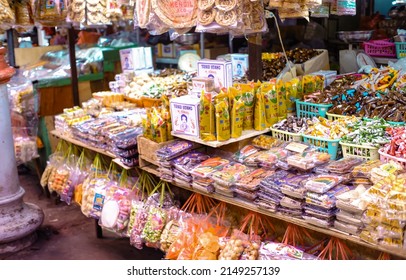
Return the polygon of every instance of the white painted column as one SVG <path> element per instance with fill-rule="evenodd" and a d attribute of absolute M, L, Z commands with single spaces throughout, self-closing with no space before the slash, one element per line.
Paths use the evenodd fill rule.
<path fill-rule="evenodd" d="M 18 251 L 32 244 L 36 239 L 36 230 L 42 224 L 44 216 L 43 211 L 36 205 L 23 202 L 24 189 L 19 184 L 14 148 L 9 107 L 6 84 L 0 84 L 0 254 Z"/>

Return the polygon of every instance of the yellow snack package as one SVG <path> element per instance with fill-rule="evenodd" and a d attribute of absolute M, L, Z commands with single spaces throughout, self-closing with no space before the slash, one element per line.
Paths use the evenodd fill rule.
<path fill-rule="evenodd" d="M 216 127 L 217 141 L 225 141 L 229 139 L 230 139 L 230 117 L 229 110 L 227 102 L 223 101 L 219 101 L 215 106 L 216 116 Z"/>
<path fill-rule="evenodd" d="M 287 96 L 285 84 L 286 83 L 281 80 L 278 80 L 277 83 L 277 93 L 278 113 L 278 121 L 281 121 L 287 118 Z"/>
<path fill-rule="evenodd" d="M 277 104 L 277 100 L 276 83 L 275 84 L 272 80 L 269 82 L 263 83 L 261 86 L 261 91 L 263 95 L 264 98 L 265 114 L 267 125 L 268 127 L 278 122 L 277 114 L 278 108 Z"/>
<path fill-rule="evenodd" d="M 213 93 L 208 93 L 202 92 L 200 99 L 199 124 L 200 122 L 200 138 L 205 141 L 216 141 L 215 112 L 214 105 L 212 99 Z"/>
<path fill-rule="evenodd" d="M 296 107 L 295 109 L 296 104 L 295 100 L 298 99 L 302 98 L 301 97 L 298 92 L 298 89 L 300 81 L 298 78 L 294 78 L 289 81 L 285 83 L 286 90 L 287 108 L 287 113 L 292 113 L 296 111 Z"/>
<path fill-rule="evenodd" d="M 245 109 L 243 127 L 244 130 L 252 130 L 254 127 L 254 110 L 255 100 L 254 89 L 253 85 L 247 84 L 241 84 L 240 87 L 241 96 L 240 98 L 244 103 Z"/>
<path fill-rule="evenodd" d="M 265 113 L 265 106 L 263 93 L 261 91 L 257 91 L 256 94 L 255 108 L 254 119 L 254 129 L 259 131 L 264 130 L 266 129 L 267 125 Z"/>
<path fill-rule="evenodd" d="M 222 90 L 221 90 L 219 94 L 218 94 L 214 97 L 214 101 L 215 105 L 222 101 L 226 102 L 228 107 L 229 101 L 229 94 L 226 92 Z"/>
<path fill-rule="evenodd" d="M 228 92 L 229 100 L 230 107 L 231 107 L 234 101 L 240 99 L 241 95 L 240 95 L 241 93 L 239 89 L 238 88 L 237 89 L 238 85 L 235 85 L 235 87 L 232 87 L 228 88 Z"/>
<path fill-rule="evenodd" d="M 245 113 L 244 104 L 242 100 L 234 99 L 232 103 L 231 118 L 231 137 L 233 138 L 237 138 L 241 136 L 242 134 L 243 129 L 244 113 Z"/>

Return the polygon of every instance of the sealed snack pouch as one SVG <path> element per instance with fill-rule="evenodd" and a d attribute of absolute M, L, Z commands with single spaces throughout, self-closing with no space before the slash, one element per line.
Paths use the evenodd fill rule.
<path fill-rule="evenodd" d="M 263 93 L 265 109 L 265 115 L 267 123 L 267 126 L 271 126 L 276 123 L 278 122 L 278 115 L 277 117 L 278 109 L 277 98 L 276 85 L 276 81 L 275 79 L 272 81 L 261 84 L 261 92 Z"/>
<path fill-rule="evenodd" d="M 261 91 L 257 91 L 255 95 L 256 96 L 254 114 L 254 129 L 260 131 L 265 130 L 267 127 L 267 123 L 265 113 L 265 105 L 263 93 Z"/>
<path fill-rule="evenodd" d="M 228 107 L 228 105 L 226 101 L 222 100 L 222 101 L 215 105 L 216 117 L 216 127 L 217 141 L 225 141 L 229 139 L 230 139 L 230 117 Z"/>
<path fill-rule="evenodd" d="M 200 100 L 199 122 L 200 130 L 200 138 L 205 141 L 215 141 L 216 139 L 215 115 L 215 110 L 214 105 L 212 101 L 213 97 L 212 93 L 203 92 L 201 95 Z"/>
<path fill-rule="evenodd" d="M 238 100 L 234 98 L 233 103 L 232 101 L 231 120 L 231 137 L 233 138 L 237 138 L 241 136 L 242 135 L 244 118 L 245 110 L 244 104 L 242 100 Z"/>
<path fill-rule="evenodd" d="M 172 133 L 172 124 L 170 112 L 170 105 L 169 99 L 167 95 L 163 94 L 161 98 L 162 100 L 161 114 L 163 118 L 166 123 L 167 133 L 167 140 L 172 140 L 173 138 L 171 131 Z"/>
<path fill-rule="evenodd" d="M 147 218 L 148 213 L 144 202 L 139 200 L 132 200 L 131 203 L 130 217 L 127 229 L 127 236 L 130 237 L 130 244 L 134 247 L 140 250 L 143 249 L 143 238 L 141 237 Z"/>
<path fill-rule="evenodd" d="M 252 130 L 254 127 L 254 110 L 255 100 L 254 89 L 253 85 L 247 84 L 239 84 L 239 89 L 241 93 L 241 99 L 244 103 L 245 109 L 243 127 L 244 130 Z"/>
<path fill-rule="evenodd" d="M 279 79 L 277 81 L 277 93 L 278 113 L 278 121 L 281 121 L 287 118 L 287 95 L 285 83 L 283 80 Z"/>
<path fill-rule="evenodd" d="M 286 87 L 287 110 L 287 113 L 294 113 L 296 110 L 296 104 L 295 102 L 298 98 L 299 100 L 303 97 L 301 93 L 299 93 L 299 85 L 300 81 L 298 78 L 294 78 L 289 81 L 285 83 Z"/>

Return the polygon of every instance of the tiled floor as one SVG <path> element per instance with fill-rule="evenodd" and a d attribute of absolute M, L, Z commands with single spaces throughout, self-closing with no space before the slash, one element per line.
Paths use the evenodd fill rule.
<path fill-rule="evenodd" d="M 163 258 L 162 252 L 158 250 L 150 248 L 146 248 L 139 250 L 131 246 L 128 238 L 121 238 L 111 233 L 104 231 L 102 240 L 96 237 L 95 224 L 95 220 L 85 217 L 81 212 L 79 207 L 75 205 L 66 205 L 64 202 L 56 203 L 54 199 L 47 197 L 42 191 L 37 177 L 33 173 L 19 174 L 20 183 L 26 192 L 24 200 L 35 204 L 42 208 L 45 214 L 45 219 L 38 231 L 38 241 L 30 247 L 22 251 L 4 256 L 1 256 L 0 259 L 15 260 L 121 260 L 158 260 Z"/>

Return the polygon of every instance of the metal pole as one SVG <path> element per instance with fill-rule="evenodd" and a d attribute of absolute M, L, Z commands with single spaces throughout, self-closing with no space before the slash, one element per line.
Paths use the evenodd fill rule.
<path fill-rule="evenodd" d="M 261 34 L 256 34 L 254 35 L 249 37 L 248 40 L 249 62 L 249 79 L 252 80 L 261 80 L 262 78 L 262 38 Z"/>
<path fill-rule="evenodd" d="M 204 47 L 205 49 L 204 38 L 204 34 L 202 31 L 200 34 L 200 55 L 201 59 L 204 59 L 205 58 L 205 54 Z"/>
<path fill-rule="evenodd" d="M 75 37 L 74 28 L 72 23 L 68 29 L 68 43 L 70 60 L 71 76 L 71 82 L 73 101 L 74 106 L 78 106 L 80 105 L 79 94 L 78 77 L 76 60 L 75 45 Z"/>
<path fill-rule="evenodd" d="M 7 80 L 0 84 L 0 152 L 3 162 L 0 171 L 0 254 L 15 252 L 27 247 L 31 245 L 37 239 L 36 230 L 43 223 L 44 215 L 41 209 L 35 205 L 23 202 L 24 190 L 19 184 L 14 147 L 9 106 L 8 94 L 6 84 Z M 0 62 L 5 53 L 4 48 L 0 48 Z M 2 62 L 0 71 L 9 67 Z"/>
<path fill-rule="evenodd" d="M 7 36 L 8 54 L 8 61 L 10 65 L 10 66 L 15 67 L 16 65 L 15 58 L 15 54 L 14 50 L 15 48 L 14 33 L 14 29 L 10 29 L 8 30 L 7 31 Z"/>

